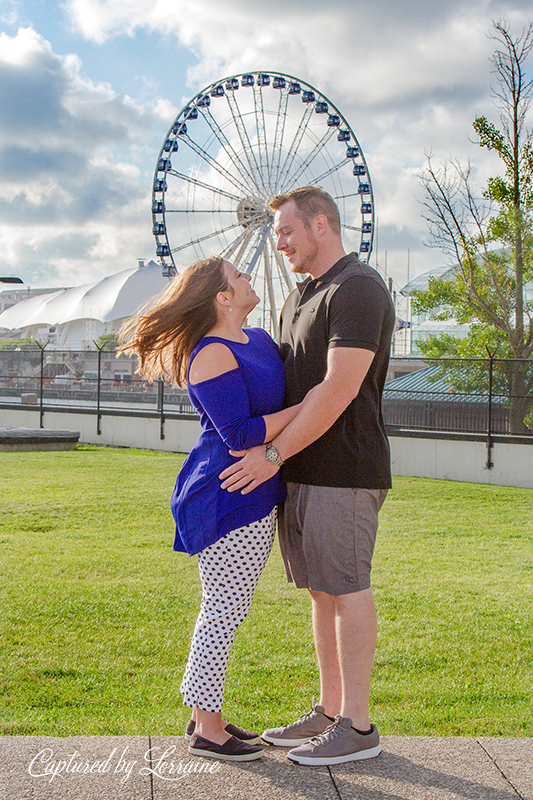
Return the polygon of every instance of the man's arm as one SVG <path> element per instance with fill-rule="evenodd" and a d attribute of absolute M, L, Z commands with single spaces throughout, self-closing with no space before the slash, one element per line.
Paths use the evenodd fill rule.
<path fill-rule="evenodd" d="M 293 456 L 318 439 L 329 429 L 357 395 L 374 357 L 374 352 L 368 349 L 345 347 L 333 347 L 328 350 L 327 372 L 323 381 L 315 387 L 304 400 L 300 412 L 273 441 L 283 460 Z M 275 474 L 279 468 L 266 460 L 264 446 L 259 446 L 250 449 L 240 461 L 223 471 L 219 477 L 223 480 L 222 488 L 234 491 L 241 489 L 243 494 L 248 493 Z"/>

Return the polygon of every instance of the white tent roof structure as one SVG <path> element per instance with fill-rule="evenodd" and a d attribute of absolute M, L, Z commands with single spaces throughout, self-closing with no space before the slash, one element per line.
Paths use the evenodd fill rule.
<path fill-rule="evenodd" d="M 11 330 L 27 329 L 34 326 L 59 326 L 70 322 L 91 319 L 105 324 L 131 316 L 153 297 L 168 286 L 168 279 L 162 276 L 160 266 L 151 260 L 148 264 L 132 269 L 125 270 L 92 283 L 26 299 L 9 308 L 0 315 L 0 329 Z"/>

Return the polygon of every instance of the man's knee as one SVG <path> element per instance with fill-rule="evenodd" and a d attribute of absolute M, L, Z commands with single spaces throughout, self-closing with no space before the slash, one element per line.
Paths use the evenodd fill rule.
<path fill-rule="evenodd" d="M 333 595 L 323 591 L 314 590 L 309 588 L 308 590 L 311 597 L 313 601 L 319 604 L 325 604 L 330 605 L 333 601 Z"/>
<path fill-rule="evenodd" d="M 335 608 L 335 613 L 340 616 L 366 617 L 369 614 L 375 614 L 375 607 L 371 588 L 368 588 L 363 590 L 346 594 L 332 596 L 332 601 Z"/>

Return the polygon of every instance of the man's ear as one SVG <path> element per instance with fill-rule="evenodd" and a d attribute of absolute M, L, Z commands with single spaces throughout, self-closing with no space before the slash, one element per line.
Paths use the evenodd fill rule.
<path fill-rule="evenodd" d="M 324 214 L 319 214 L 313 219 L 313 224 L 315 232 L 319 236 L 323 236 L 327 232 L 329 225 L 327 218 Z"/>

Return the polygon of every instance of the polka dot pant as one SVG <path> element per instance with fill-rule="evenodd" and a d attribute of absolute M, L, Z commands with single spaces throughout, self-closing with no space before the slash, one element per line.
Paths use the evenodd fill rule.
<path fill-rule="evenodd" d="M 225 677 L 230 650 L 237 627 L 247 616 L 257 584 L 271 550 L 275 534 L 276 508 L 267 517 L 242 528 L 232 531 L 216 542 L 199 553 L 198 559 L 202 590 L 201 606 L 192 639 L 188 661 L 180 689 L 185 705 L 212 712 L 219 712 L 222 708 Z"/>

